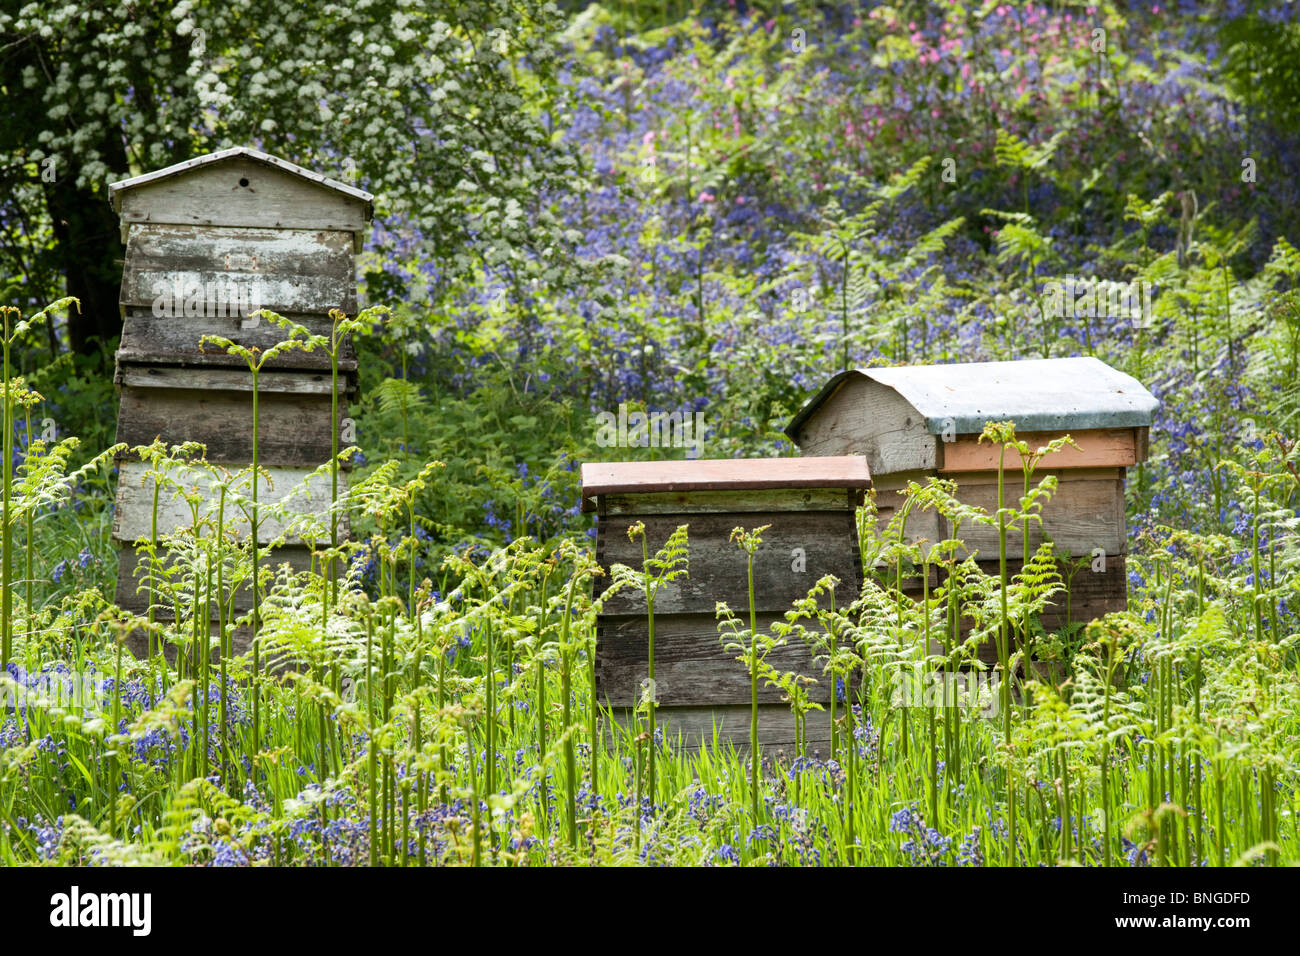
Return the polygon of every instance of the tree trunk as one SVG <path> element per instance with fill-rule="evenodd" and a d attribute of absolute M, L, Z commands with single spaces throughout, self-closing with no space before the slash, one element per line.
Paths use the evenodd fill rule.
<path fill-rule="evenodd" d="M 45 197 L 57 243 L 56 258 L 66 280 L 67 295 L 78 297 L 82 306 L 79 313 L 74 307 L 69 314 L 69 344 L 74 351 L 88 356 L 100 353 L 107 359 L 113 348 L 113 339 L 121 334 L 121 320 L 118 302 L 124 253 L 120 239 L 118 219 L 104 193 L 78 188 L 70 180 L 45 184 Z"/>

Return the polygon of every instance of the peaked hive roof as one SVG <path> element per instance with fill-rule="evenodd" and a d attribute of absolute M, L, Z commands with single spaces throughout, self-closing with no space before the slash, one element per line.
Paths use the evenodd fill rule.
<path fill-rule="evenodd" d="M 114 209 L 121 214 L 121 195 L 128 190 L 185 174 L 210 165 L 238 158 L 243 158 L 266 165 L 321 187 L 330 189 L 366 204 L 367 220 L 373 213 L 373 195 L 365 191 L 335 180 L 285 160 L 250 147 L 239 146 L 204 155 L 161 169 L 110 184 L 109 193 Z"/>

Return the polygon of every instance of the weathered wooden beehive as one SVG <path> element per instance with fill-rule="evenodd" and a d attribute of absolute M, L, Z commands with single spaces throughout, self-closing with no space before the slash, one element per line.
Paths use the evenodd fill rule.
<path fill-rule="evenodd" d="M 906 483 L 937 475 L 957 482 L 957 498 L 992 513 L 996 512 L 999 446 L 977 440 L 988 421 L 1012 421 L 1032 449 L 1068 433 L 1078 444 L 1043 458 L 1034 472 L 1034 484 L 1049 473 L 1058 476 L 1059 488 L 1042 512 L 1042 523 L 1030 525 L 1030 553 L 1047 537 L 1059 553 L 1088 561 L 1079 571 L 1061 562 L 1062 578 L 1068 581 L 1068 620 L 1083 622 L 1127 607 L 1125 488 L 1126 469 L 1146 459 L 1149 427 L 1159 403 L 1139 382 L 1091 357 L 1076 358 L 849 370 L 834 377 L 792 421 L 785 431 L 807 456 L 864 454 L 873 477 L 880 525 L 883 529 L 903 502 Z M 987 573 L 998 574 L 998 529 L 966 521 L 959 535 Z M 952 536 L 952 527 L 933 510 L 912 509 L 905 532 L 910 541 L 936 542 Z M 1024 489 L 1019 454 L 1008 451 L 1005 466 L 1006 501 L 1014 506 Z M 1052 631 L 1068 623 L 1064 595 L 1043 614 L 1042 625 Z M 1023 550 L 1022 533 L 1015 527 L 1008 532 L 1008 560 L 1012 573 L 1019 571 Z"/>
<path fill-rule="evenodd" d="M 170 446 L 190 441 L 205 444 L 207 461 L 236 473 L 249 467 L 253 453 L 253 382 L 245 361 L 201 340 L 214 334 L 263 352 L 288 336 L 284 330 L 249 313 L 265 307 L 328 337 L 331 308 L 356 313 L 355 257 L 372 214 L 372 195 L 253 149 L 233 148 L 110 185 L 111 200 L 121 219 L 126 254 L 120 300 L 124 327 L 115 367 L 120 399 L 117 440 L 138 447 L 160 438 Z M 285 351 L 259 372 L 259 464 L 270 473 L 259 486 L 259 501 L 268 507 L 292 492 L 293 512 L 323 514 L 332 495 L 328 478 L 303 485 L 304 477 L 330 459 L 332 386 L 329 355 L 322 349 Z M 138 455 L 125 454 L 121 458 L 113 534 L 122 551 L 115 600 L 126 609 L 144 610 L 151 600 L 135 573 L 140 560 L 130 543 L 152 535 L 153 486 Z M 158 534 L 192 525 L 191 509 L 171 489 L 163 488 L 159 501 Z M 357 359 L 347 343 L 340 357 L 339 414 L 341 427 L 356 383 Z M 306 541 L 294 534 L 267 559 L 305 568 L 312 558 Z M 216 496 L 200 469 L 178 475 L 208 497 L 204 511 L 215 512 Z M 284 525 L 263 508 L 259 541 L 275 541 Z M 235 596 L 236 610 L 246 610 L 251 600 L 248 587 Z"/>
<path fill-rule="evenodd" d="M 716 720 L 720 734 L 740 746 L 748 746 L 751 692 L 749 673 L 733 652 L 724 651 L 715 610 L 721 600 L 748 626 L 747 556 L 730 538 L 733 528 L 770 525 L 755 556 L 754 587 L 758 626 L 765 632 L 826 573 L 839 578 L 834 601 L 842 608 L 858 597 L 862 573 L 854 514 L 871 482 L 863 457 L 710 460 L 583 464 L 583 508 L 597 513 L 597 559 L 607 574 L 594 585 L 598 594 L 608 586 L 613 564 L 642 570 L 642 544 L 629 539 L 627 529 L 638 521 L 646 526 L 646 545 L 652 558 L 679 525 L 688 524 L 689 576 L 667 585 L 655 598 L 655 692 L 659 722 L 670 740 L 680 735 L 691 744 L 710 737 Z M 648 625 L 646 601 L 641 591 L 625 590 L 607 600 L 599 617 L 596 656 L 598 698 L 625 723 L 641 698 L 648 675 Z M 793 715 L 776 687 L 759 688 L 761 746 L 793 749 L 795 738 Z M 796 638 L 773 651 L 768 661 L 780 671 L 798 671 L 815 679 L 809 697 L 825 706 L 832 692 L 827 678 L 814 667 L 807 646 Z M 826 713 L 813 712 L 807 720 L 807 744 L 824 752 L 831 733 Z"/>

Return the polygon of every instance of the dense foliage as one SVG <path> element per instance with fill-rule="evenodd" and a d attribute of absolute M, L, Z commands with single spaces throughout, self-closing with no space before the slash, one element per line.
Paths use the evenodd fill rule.
<path fill-rule="evenodd" d="M 626 862 L 1231 864 L 1297 861 L 1297 638 L 1300 634 L 1300 331 L 1296 18 L 1292 6 L 942 3 L 857 8 L 827 4 L 583 7 L 565 17 L 543 4 L 463 4 L 464 19 L 429 15 L 416 3 L 253 11 L 204 3 L 77 16 L 34 6 L 0 16 L 0 33 L 26 36 L 57 69 L 44 81 L 19 73 L 37 109 L 6 133 L 15 185 L 3 221 L 14 313 L 6 312 L 11 491 L 5 518 L 3 685 L 27 704 L 0 710 L 0 860 L 203 863 Z M 811 618 L 841 637 L 818 679 L 845 685 L 832 752 L 747 755 L 614 728 L 592 692 L 593 618 L 607 586 L 652 588 L 654 565 L 595 582 L 574 470 L 579 460 L 678 455 L 682 450 L 599 447 L 596 416 L 620 407 L 704 414 L 706 457 L 794 453 L 780 430 L 811 393 L 844 366 L 1064 356 L 1091 353 L 1139 378 L 1162 400 L 1149 461 L 1129 474 L 1130 610 L 1080 629 L 1043 633 L 1034 611 L 1060 582 L 1042 568 L 1002 581 L 967 567 L 920 604 L 892 586 L 919 557 L 861 515 L 866 592 L 831 616 L 805 601 L 784 633 L 752 634 L 742 613 L 724 633 L 747 669 L 776 641 L 817 640 Z M 41 159 L 75 154 L 79 189 L 238 140 L 332 172 L 349 158 L 359 183 L 381 197 L 361 276 L 370 310 L 356 326 L 363 363 L 355 480 L 336 504 L 353 526 L 346 585 L 268 567 L 223 529 L 200 528 L 160 542 L 191 557 L 180 569 L 146 561 L 156 611 L 139 620 L 114 610 L 108 377 L 62 341 L 67 304 L 18 322 L 58 296 L 56 205 L 42 207 Z M 947 635 L 958 604 L 978 618 L 974 641 L 1015 633 L 986 711 L 942 701 L 897 707 L 898 675 L 978 674 L 974 646 L 953 636 L 935 656 L 923 636 Z M 1069 278 L 1149 287 L 1151 312 L 1139 318 L 1049 306 L 1049 285 Z M 224 619 L 213 657 L 198 652 L 213 593 L 263 575 L 256 655 L 234 652 L 251 620 Z M 32 700 L 87 672 L 101 676 L 99 708 Z M 170 649 L 138 662 L 121 645 L 133 630 Z M 170 475 L 175 449 L 118 449 Z M 947 488 L 916 488 L 916 507 L 952 508 Z M 770 672 L 797 712 L 808 706 L 791 676 Z M 201 30 L 206 52 L 157 40 Z M 121 156 L 95 150 L 121 132 Z"/>

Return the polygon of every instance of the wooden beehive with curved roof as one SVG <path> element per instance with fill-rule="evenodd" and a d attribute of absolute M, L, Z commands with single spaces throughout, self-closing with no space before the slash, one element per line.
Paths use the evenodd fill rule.
<path fill-rule="evenodd" d="M 119 214 L 126 252 L 120 298 L 123 328 L 114 377 L 120 393 L 117 439 L 130 445 L 203 443 L 207 461 L 236 474 L 252 461 L 253 401 L 251 376 L 243 360 L 201 340 L 207 335 L 221 336 L 247 348 L 266 351 L 288 333 L 252 313 L 261 307 L 279 313 L 317 334 L 330 334 L 332 309 L 357 313 L 355 259 L 372 215 L 372 195 L 258 150 L 237 146 L 110 185 L 110 200 Z M 270 473 L 258 495 L 268 505 L 293 492 L 295 513 L 323 514 L 330 501 L 329 480 L 303 484 L 308 474 L 331 458 L 333 385 L 327 352 L 289 350 L 272 359 L 259 374 L 259 463 Z M 122 549 L 116 599 L 122 607 L 143 611 L 153 596 L 135 577 L 139 560 L 130 544 L 153 533 L 153 490 L 146 463 L 130 454 L 121 457 L 113 535 Z M 166 489 L 159 504 L 159 534 L 190 526 L 193 518 L 183 499 Z M 349 342 L 340 356 L 339 420 L 343 419 L 357 382 L 357 361 Z M 271 559 L 305 567 L 311 559 L 305 539 L 291 532 Z M 213 504 L 212 477 L 196 466 L 179 475 Z M 268 544 L 285 532 L 283 520 L 263 521 L 259 539 Z M 235 594 L 237 611 L 248 608 L 248 593 Z"/>
<path fill-rule="evenodd" d="M 1077 558 L 1102 557 L 1069 577 L 1068 615 L 1064 596 L 1042 617 L 1048 631 L 1127 608 L 1125 472 L 1147 458 L 1149 429 L 1159 402 L 1136 380 L 1090 356 L 1074 358 L 847 370 L 833 377 L 790 423 L 785 432 L 807 456 L 864 454 L 872 473 L 879 522 L 883 529 L 903 503 L 906 484 L 936 475 L 956 481 L 959 500 L 995 512 L 999 447 L 977 439 L 988 421 L 1014 421 L 1018 435 L 1034 449 L 1068 433 L 1076 443 L 1042 459 L 1035 471 L 1035 482 L 1050 473 L 1058 476 L 1058 490 L 1043 511 L 1041 524 L 1029 526 L 1030 551 L 1049 538 L 1061 554 Z M 987 571 L 997 572 L 997 528 L 966 523 L 961 527 L 961 538 Z M 951 537 L 953 528 L 935 512 L 916 509 L 909 515 L 905 534 L 914 542 L 935 542 Z M 1018 500 L 1022 483 L 1019 456 L 1009 452 L 1005 464 L 1009 501 Z M 1008 554 L 1018 559 L 1024 552 L 1020 529 L 1008 532 Z"/>

